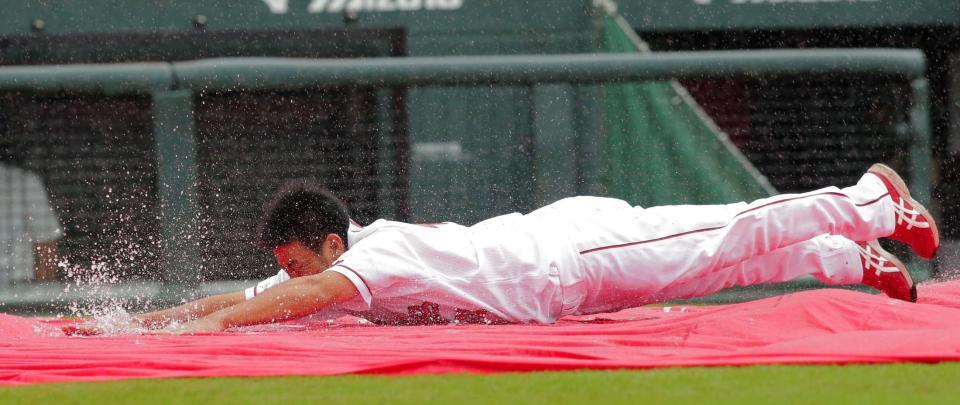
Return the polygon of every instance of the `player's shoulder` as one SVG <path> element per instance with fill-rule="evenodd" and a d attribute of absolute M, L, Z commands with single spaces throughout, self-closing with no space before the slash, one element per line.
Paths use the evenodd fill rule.
<path fill-rule="evenodd" d="M 364 227 L 352 220 L 348 232 L 349 235 L 354 235 L 360 238 L 371 235 L 392 232 L 417 231 L 428 229 L 433 229 L 443 227 L 460 226 L 452 222 L 432 223 L 410 223 L 383 219 L 379 219 Z"/>
<path fill-rule="evenodd" d="M 347 236 L 348 236 L 348 245 L 352 247 L 361 241 L 366 239 L 373 235 L 381 232 L 390 221 L 379 219 L 365 226 L 360 224 L 351 218 Z"/>
<path fill-rule="evenodd" d="M 348 232 L 348 239 L 350 251 L 360 247 L 365 247 L 377 242 L 383 243 L 391 239 L 395 239 L 401 236 L 398 231 L 399 228 L 395 226 L 389 226 L 388 221 L 380 219 L 366 226 L 351 226 Z"/>
<path fill-rule="evenodd" d="M 424 244 L 428 245 L 439 243 L 442 239 L 451 237 L 451 232 L 456 233 L 458 229 L 466 229 L 456 223 L 416 224 L 381 219 L 363 227 L 356 227 L 352 226 L 348 235 L 349 249 L 352 250 L 356 248 L 365 250 L 372 249 L 378 249 L 391 246 L 414 244 Z"/>

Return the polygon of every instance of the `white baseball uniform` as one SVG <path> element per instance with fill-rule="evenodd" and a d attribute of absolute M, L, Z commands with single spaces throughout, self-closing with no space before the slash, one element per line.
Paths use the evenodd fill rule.
<path fill-rule="evenodd" d="M 356 287 L 360 295 L 340 307 L 375 321 L 409 323 L 478 322 L 553 322 L 565 315 L 599 313 L 656 302 L 707 295 L 730 286 L 786 281 L 809 274 L 829 284 L 860 283 L 863 269 L 854 241 L 866 241 L 892 234 L 895 224 L 893 203 L 880 179 L 868 173 L 855 186 L 842 189 L 831 187 L 803 194 L 781 195 L 748 203 L 700 206 L 633 207 L 621 200 L 596 197 L 577 197 L 561 200 L 523 216 L 516 213 L 493 218 L 468 227 L 451 223 L 420 225 L 380 220 L 364 228 L 352 227 L 348 235 L 349 248 L 328 270 L 344 274 Z M 289 278 L 283 271 L 246 291 L 248 298 Z"/>

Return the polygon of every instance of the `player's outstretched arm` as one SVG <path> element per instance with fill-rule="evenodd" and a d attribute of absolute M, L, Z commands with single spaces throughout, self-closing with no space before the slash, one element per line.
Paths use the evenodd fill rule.
<path fill-rule="evenodd" d="M 160 327 L 165 326 L 173 322 L 184 322 L 199 318 L 222 309 L 238 304 L 245 301 L 245 295 L 244 291 L 234 292 L 207 297 L 200 299 L 175 307 L 137 315 L 134 316 L 134 321 L 143 326 L 150 327 Z"/>
<path fill-rule="evenodd" d="M 152 328 L 165 326 L 173 322 L 183 322 L 198 318 L 239 303 L 245 301 L 245 295 L 243 291 L 221 294 L 200 299 L 175 307 L 147 313 L 134 315 L 132 319 L 133 325 Z M 103 334 L 105 331 L 100 328 L 95 321 L 88 321 L 77 324 L 67 324 L 61 328 L 67 335 L 82 335 L 86 336 Z"/>
<path fill-rule="evenodd" d="M 352 282 L 344 276 L 335 272 L 324 272 L 319 274 L 292 279 L 265 291 L 253 299 L 228 307 L 196 320 L 189 322 L 173 331 L 178 333 L 216 332 L 231 327 L 244 326 L 276 322 L 299 318 L 319 311 L 331 305 L 349 300 L 359 294 Z"/>

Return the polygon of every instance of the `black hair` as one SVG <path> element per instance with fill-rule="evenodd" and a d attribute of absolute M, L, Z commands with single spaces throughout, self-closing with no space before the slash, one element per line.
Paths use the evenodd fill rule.
<path fill-rule="evenodd" d="M 258 243 L 262 248 L 271 249 L 294 241 L 298 241 L 318 253 L 324 239 L 328 234 L 336 234 L 346 242 L 350 219 L 349 209 L 345 203 L 329 191 L 318 185 L 306 180 L 293 180 L 285 183 L 266 206 L 258 230 Z"/>

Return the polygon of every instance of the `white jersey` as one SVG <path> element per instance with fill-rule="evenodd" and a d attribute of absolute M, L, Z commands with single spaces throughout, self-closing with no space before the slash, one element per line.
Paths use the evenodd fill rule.
<path fill-rule="evenodd" d="M 512 322 L 553 322 L 560 316 L 562 301 L 558 268 L 576 266 L 576 253 L 561 233 L 548 221 L 540 216 L 515 213 L 487 220 L 470 227 L 451 223 L 429 224 L 409 224 L 381 219 L 365 227 L 352 226 L 348 234 L 349 249 L 327 270 L 342 274 L 356 286 L 360 294 L 351 301 L 339 304 L 341 308 L 377 322 L 418 324 L 456 322 L 485 323 Z M 282 271 L 246 291 L 247 299 L 290 278 Z"/>

